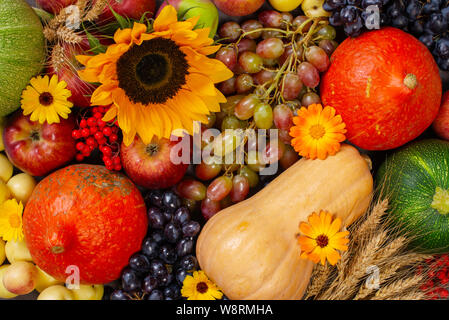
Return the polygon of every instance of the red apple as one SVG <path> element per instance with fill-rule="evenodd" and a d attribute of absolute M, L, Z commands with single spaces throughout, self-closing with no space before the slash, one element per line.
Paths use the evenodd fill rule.
<path fill-rule="evenodd" d="M 433 128 L 437 135 L 441 138 L 447 140 L 449 140 L 449 91 L 447 91 L 443 96 L 442 100 L 442 104 L 440 108 L 439 112 L 436 118 L 433 123 Z"/>
<path fill-rule="evenodd" d="M 86 55 L 91 48 L 87 36 L 82 34 L 83 39 L 79 44 L 75 45 L 64 43 L 62 45 L 63 50 L 62 55 L 63 58 L 54 60 L 50 59 L 49 65 L 46 71 L 51 75 L 54 74 L 58 75 L 58 80 L 67 82 L 67 88 L 72 92 L 72 96 L 68 99 L 76 106 L 81 107 L 86 107 L 90 106 L 90 97 L 96 88 L 94 85 L 83 81 L 78 75 L 78 70 L 85 68 L 74 58 L 78 55 Z M 98 37 L 101 44 L 106 46 L 112 43 L 112 40 L 102 37 Z"/>
<path fill-rule="evenodd" d="M 36 0 L 37 5 L 43 9 L 44 10 L 51 13 L 56 14 L 63 8 L 76 3 L 78 1 L 76 0 Z"/>
<path fill-rule="evenodd" d="M 152 142 L 147 145 L 136 135 L 133 142 L 129 147 L 122 144 L 120 154 L 123 168 L 130 179 L 137 185 L 150 189 L 161 189 L 173 186 L 179 182 L 184 176 L 188 168 L 188 163 L 175 163 L 171 161 L 173 155 L 179 159 L 182 156 L 181 149 L 179 144 L 184 142 L 173 141 L 163 138 L 160 139 L 154 138 Z M 176 154 L 177 148 L 179 152 Z"/>
<path fill-rule="evenodd" d="M 25 116 L 19 111 L 14 114 L 9 120 L 3 132 L 3 137 L 6 153 L 11 162 L 22 171 L 33 176 L 43 176 L 71 161 L 76 156 L 76 143 L 72 136 L 72 132 L 75 128 L 76 124 L 74 116 L 70 114 L 67 120 L 61 118 L 60 123 L 49 124 L 46 122 L 43 124 L 31 121 L 29 117 Z"/>
<path fill-rule="evenodd" d="M 263 0 L 213 0 L 218 9 L 224 13 L 230 16 L 244 16 L 252 14 L 262 7 L 265 1 Z"/>
<path fill-rule="evenodd" d="M 132 19 L 138 20 L 146 13 L 146 17 L 150 18 L 154 15 L 156 6 L 156 0 L 109 0 L 110 6 L 106 6 L 103 12 L 99 17 L 98 22 L 103 23 L 109 23 L 115 19 L 110 9 L 110 7 L 117 13 L 122 16 Z"/>

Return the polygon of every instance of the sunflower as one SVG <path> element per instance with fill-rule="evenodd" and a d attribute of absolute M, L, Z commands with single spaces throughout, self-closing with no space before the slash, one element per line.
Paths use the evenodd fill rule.
<path fill-rule="evenodd" d="M 223 295 L 222 293 L 214 283 L 212 283 L 203 271 L 194 271 L 192 276 L 188 275 L 184 280 L 183 285 L 181 292 L 182 296 L 187 298 L 187 300 L 212 300 L 221 299 Z"/>
<path fill-rule="evenodd" d="M 137 134 L 148 145 L 154 136 L 168 138 L 174 133 L 179 136 L 186 131 L 192 135 L 194 120 L 207 124 L 210 112 L 220 112 L 220 103 L 226 102 L 226 98 L 215 88 L 215 84 L 230 79 L 234 75 L 222 62 L 206 57 L 217 51 L 221 47 L 212 45 L 214 40 L 209 37 L 209 28 L 193 30 L 199 18 L 193 18 L 182 21 L 177 21 L 177 12 L 173 6 L 166 6 L 154 21 L 151 34 L 147 32 L 147 25 L 134 23 L 133 27 L 116 31 L 114 38 L 115 44 L 110 45 L 106 52 L 93 56 L 77 56 L 78 61 L 86 67 L 79 72 L 80 77 L 86 82 L 96 82 L 102 84 L 92 93 L 91 105 L 112 105 L 102 120 L 110 121 L 116 118 L 123 133 L 125 145 L 130 145 Z"/>
<path fill-rule="evenodd" d="M 6 201 L 0 205 L 0 236 L 6 241 L 12 241 L 10 240 L 18 241 L 24 238 L 22 227 L 22 220 L 23 206 L 22 201 L 18 203 L 16 199 L 12 199 Z"/>
<path fill-rule="evenodd" d="M 312 159 L 318 158 L 322 160 L 326 159 L 328 155 L 335 155 L 340 149 L 340 143 L 346 140 L 345 135 L 346 131 L 345 126 L 340 115 L 335 115 L 336 111 L 334 108 L 328 106 L 323 109 L 322 105 L 318 104 L 311 104 L 308 108 L 302 107 L 298 112 L 298 116 L 293 118 L 294 125 L 290 130 L 290 134 L 293 138 L 291 143 L 294 148 L 301 156 Z"/>
<path fill-rule="evenodd" d="M 72 95 L 70 90 L 67 89 L 67 83 L 64 81 L 58 81 L 58 75 L 52 75 L 51 80 L 47 74 L 43 78 L 41 75 L 31 79 L 30 83 L 22 93 L 21 107 L 22 107 L 24 116 L 31 114 L 30 119 L 32 121 L 39 121 L 42 125 L 45 121 L 50 124 L 60 122 L 60 117 L 67 119 L 73 105 L 72 103 L 67 100 Z"/>
<path fill-rule="evenodd" d="M 301 222 L 299 227 L 302 235 L 298 237 L 298 241 L 301 247 L 301 257 L 307 259 L 311 260 L 315 263 L 321 262 L 324 266 L 326 259 L 334 266 L 341 257 L 337 250 L 344 251 L 348 250 L 347 244 L 350 240 L 344 237 L 349 235 L 349 231 L 339 232 L 342 222 L 340 218 L 334 219 L 330 213 L 324 211 L 320 211 L 319 215 L 314 212 L 308 217 L 308 223 Z"/>

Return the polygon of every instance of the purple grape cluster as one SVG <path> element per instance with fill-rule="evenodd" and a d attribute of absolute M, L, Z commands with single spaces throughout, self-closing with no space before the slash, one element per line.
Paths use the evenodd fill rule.
<path fill-rule="evenodd" d="M 122 271 L 120 288 L 112 292 L 110 298 L 112 300 L 128 300 L 132 299 L 145 300 L 174 300 L 181 299 L 181 289 L 185 277 L 198 268 L 198 262 L 195 256 L 194 251 L 196 240 L 201 228 L 200 223 L 191 219 L 190 210 L 182 205 L 182 200 L 177 194 L 170 190 L 163 191 L 159 190 L 153 190 L 148 192 L 145 197 L 148 209 L 149 231 L 142 244 L 141 250 L 130 257 L 128 266 Z"/>

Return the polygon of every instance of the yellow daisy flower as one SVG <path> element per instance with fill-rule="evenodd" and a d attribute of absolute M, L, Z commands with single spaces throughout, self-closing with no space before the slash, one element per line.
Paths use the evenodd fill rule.
<path fill-rule="evenodd" d="M 6 241 L 18 241 L 24 238 L 22 227 L 22 214 L 24 208 L 22 202 L 18 203 L 16 199 L 12 199 L 6 201 L 0 205 L 0 236 Z"/>
<path fill-rule="evenodd" d="M 50 124 L 60 122 L 60 117 L 67 119 L 73 105 L 72 103 L 67 100 L 71 95 L 71 91 L 66 88 L 68 84 L 64 81 L 58 81 L 58 75 L 53 75 L 50 80 L 49 76 L 45 75 L 44 77 L 40 76 L 31 79 L 30 83 L 23 92 L 21 98 L 21 106 L 23 110 L 23 114 L 27 116 L 31 114 L 30 119 L 32 121 L 39 121 L 42 125 L 45 121 Z"/>
<path fill-rule="evenodd" d="M 188 275 L 184 280 L 182 289 L 181 290 L 181 295 L 189 300 L 216 300 L 222 298 L 223 294 L 217 286 L 212 282 L 209 279 L 203 271 L 194 271 L 192 276 Z"/>
<path fill-rule="evenodd" d="M 302 107 L 298 112 L 298 116 L 293 118 L 294 125 L 290 130 L 290 134 L 293 138 L 291 143 L 294 148 L 301 156 L 312 159 L 318 158 L 322 160 L 326 159 L 328 155 L 335 155 L 340 149 L 340 143 L 346 140 L 345 134 L 346 132 L 345 126 L 340 115 L 335 115 L 336 111 L 334 108 L 328 106 L 323 109 L 322 105 L 318 104 L 311 104 L 308 108 Z"/>
<path fill-rule="evenodd" d="M 301 247 L 301 258 L 309 259 L 316 263 L 320 261 L 323 266 L 327 259 L 331 265 L 335 265 L 341 257 L 337 250 L 344 251 L 348 250 L 347 244 L 350 240 L 344 237 L 349 235 L 349 231 L 339 232 L 342 222 L 340 218 L 334 220 L 331 214 L 324 211 L 320 211 L 319 215 L 314 212 L 308 217 L 308 223 L 304 222 L 301 222 L 299 227 L 302 235 L 298 237 L 298 241 Z"/>
<path fill-rule="evenodd" d="M 206 57 L 218 51 L 220 47 L 212 45 L 214 41 L 209 36 L 209 28 L 193 30 L 199 18 L 193 18 L 178 22 L 176 9 L 168 4 L 154 21 L 152 33 L 147 33 L 147 25 L 134 23 L 133 28 L 117 30 L 114 36 L 115 44 L 110 45 L 106 52 L 93 56 L 82 55 L 77 57 L 78 61 L 86 67 L 78 73 L 84 81 L 101 83 L 91 97 L 91 105 L 112 105 L 102 120 L 109 121 L 116 118 L 123 133 L 125 145 L 130 145 L 137 134 L 148 145 L 154 136 L 168 138 L 173 134 L 181 135 L 184 131 L 193 134 L 193 121 L 208 122 L 207 114 L 220 111 L 220 103 L 226 102 L 226 98 L 213 85 L 231 78 L 233 74 L 222 62 Z"/>

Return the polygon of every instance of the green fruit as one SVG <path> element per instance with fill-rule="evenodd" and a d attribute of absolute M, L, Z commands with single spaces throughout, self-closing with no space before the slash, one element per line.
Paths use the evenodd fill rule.
<path fill-rule="evenodd" d="M 442 253 L 449 252 L 449 142 L 441 140 L 431 139 L 412 143 L 389 156 L 379 169 L 377 177 L 378 187 L 384 197 L 388 199 L 390 204 L 389 215 L 393 223 L 410 237 L 412 246 L 419 251 L 435 253 Z"/>
<path fill-rule="evenodd" d="M 209 36 L 212 38 L 214 37 L 217 31 L 219 22 L 219 14 L 217 9 L 213 2 L 206 0 L 183 0 L 179 2 L 179 6 L 177 10 L 178 16 L 183 19 L 187 19 L 196 17 L 200 17 L 195 29 L 210 28 Z"/>
<path fill-rule="evenodd" d="M 19 108 L 22 92 L 26 87 L 30 79 L 42 70 L 45 59 L 45 43 L 42 26 L 40 21 L 33 9 L 29 6 L 25 0 L 0 0 L 0 116 L 4 116 L 9 114 Z"/>

